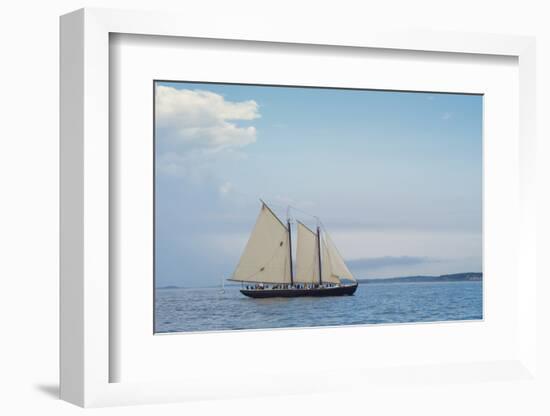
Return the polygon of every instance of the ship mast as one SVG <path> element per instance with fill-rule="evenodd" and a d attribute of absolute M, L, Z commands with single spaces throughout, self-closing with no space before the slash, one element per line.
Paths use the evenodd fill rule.
<path fill-rule="evenodd" d="M 321 255 L 321 251 L 320 232 L 320 228 L 317 224 L 317 238 L 318 258 L 319 278 L 319 284 L 322 285 L 322 274 Z"/>
<path fill-rule="evenodd" d="M 289 246 L 289 255 L 290 275 L 290 283 L 292 287 L 294 284 L 293 266 L 292 251 L 291 224 L 289 216 L 287 219 L 288 234 Z"/>

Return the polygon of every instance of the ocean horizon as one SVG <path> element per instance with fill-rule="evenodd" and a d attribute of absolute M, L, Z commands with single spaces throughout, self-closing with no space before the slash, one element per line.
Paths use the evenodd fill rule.
<path fill-rule="evenodd" d="M 358 278 L 357 282 L 364 284 L 382 283 L 413 282 L 443 282 L 441 283 L 460 281 L 482 281 L 483 277 L 483 272 L 464 272 L 462 273 L 456 273 L 441 275 L 421 275 L 407 276 L 385 277 L 368 277 Z M 156 286 L 154 290 L 196 288 L 218 288 L 222 286 L 221 282 L 217 284 L 197 286 L 166 285 Z M 241 286 L 241 283 L 230 282 L 224 281 L 224 287 L 237 286 Z"/>

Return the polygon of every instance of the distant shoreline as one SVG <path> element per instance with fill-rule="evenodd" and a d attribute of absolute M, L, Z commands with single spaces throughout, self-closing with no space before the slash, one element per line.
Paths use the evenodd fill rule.
<path fill-rule="evenodd" d="M 415 282 L 439 282 L 443 283 L 448 282 L 482 281 L 483 277 L 482 273 L 478 272 L 469 272 L 467 273 L 460 273 L 441 275 L 437 276 L 429 275 L 409 276 L 401 277 L 385 278 L 373 279 L 375 278 L 358 279 L 358 282 L 367 284 L 376 283 L 392 283 Z"/>
<path fill-rule="evenodd" d="M 466 273 L 462 273 L 448 274 L 436 276 L 432 275 L 425 275 L 409 276 L 386 278 L 371 278 L 357 279 L 358 283 L 369 284 L 394 283 L 418 282 L 419 283 L 435 283 L 460 282 L 483 281 L 483 274 L 479 272 L 468 272 Z M 200 288 L 219 288 L 220 285 L 201 287 L 188 287 L 173 285 L 156 287 L 156 289 L 163 290 L 171 289 Z M 239 284 L 229 283 L 225 286 L 240 286 Z"/>

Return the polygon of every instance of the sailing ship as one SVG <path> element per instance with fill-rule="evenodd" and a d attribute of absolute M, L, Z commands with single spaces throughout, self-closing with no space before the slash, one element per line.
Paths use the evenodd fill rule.
<path fill-rule="evenodd" d="M 266 203 L 262 201 L 262 205 L 254 227 L 232 277 L 227 280 L 241 282 L 241 294 L 254 298 L 293 297 L 312 296 L 316 297 L 353 295 L 357 288 L 358 284 L 326 231 L 318 224 L 315 232 L 300 221 L 296 221 L 297 237 L 296 260 L 296 271 L 293 266 L 291 221 L 288 217 L 285 225 Z M 346 279 L 349 283 L 341 281 Z"/>

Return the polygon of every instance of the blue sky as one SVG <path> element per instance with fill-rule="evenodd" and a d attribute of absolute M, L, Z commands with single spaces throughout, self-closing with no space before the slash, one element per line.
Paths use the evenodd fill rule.
<path fill-rule="evenodd" d="M 255 221 L 262 197 L 284 219 L 289 204 L 300 209 L 291 211 L 293 217 L 313 225 L 310 214 L 319 215 L 356 278 L 482 271 L 482 96 L 473 95 L 420 93 L 163 82 L 156 84 L 156 285 L 205 286 L 220 284 L 222 277 L 230 277 Z"/>

